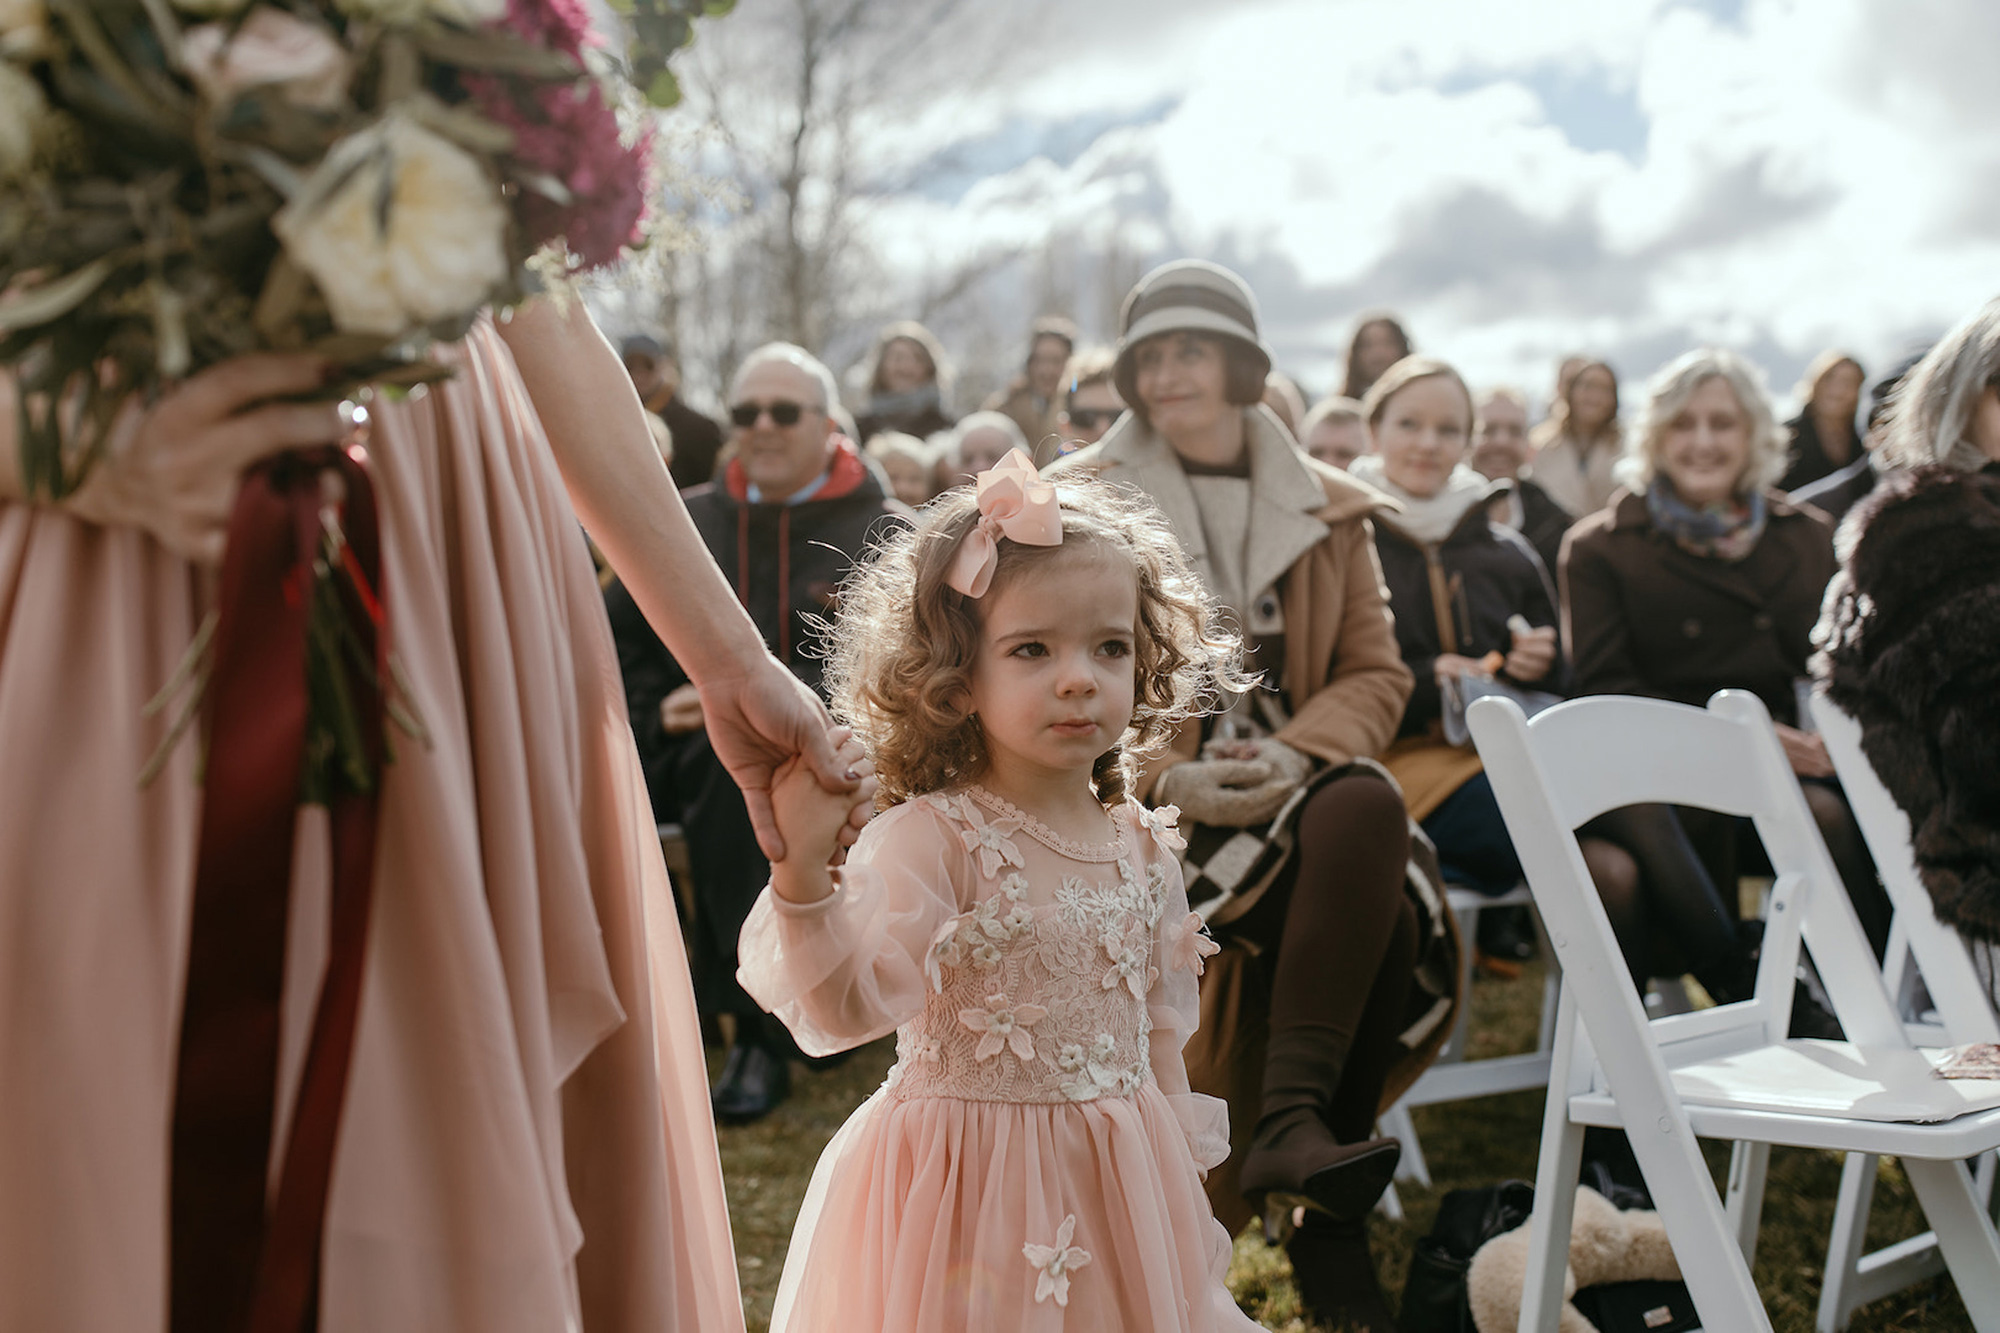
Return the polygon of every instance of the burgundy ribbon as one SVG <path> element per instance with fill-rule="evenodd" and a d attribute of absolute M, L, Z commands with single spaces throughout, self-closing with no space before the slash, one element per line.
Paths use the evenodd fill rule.
<path fill-rule="evenodd" d="M 274 1201 L 267 1207 L 267 1173 L 273 1129 L 294 836 L 307 736 L 307 631 L 313 583 L 324 542 L 322 474 L 331 470 L 345 483 L 341 523 L 352 559 L 343 609 L 374 670 L 349 660 L 342 666 L 375 773 L 383 760 L 382 699 L 387 643 L 380 624 L 380 552 L 373 493 L 359 448 L 280 455 L 246 472 L 229 526 L 208 695 L 212 708 L 172 1128 L 170 1301 L 172 1333 L 295 1333 L 315 1327 L 324 1215 L 362 985 L 377 821 L 377 794 L 338 789 L 330 801 L 332 864 L 330 948 Z"/>

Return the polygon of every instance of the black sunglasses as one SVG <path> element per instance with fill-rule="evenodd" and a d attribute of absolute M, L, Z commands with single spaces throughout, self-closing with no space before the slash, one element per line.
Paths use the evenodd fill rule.
<path fill-rule="evenodd" d="M 1108 424 L 1121 413 L 1123 409 L 1079 409 L 1071 408 L 1066 413 L 1069 424 L 1084 430 L 1094 429 L 1101 422 Z"/>
<path fill-rule="evenodd" d="M 768 412 L 774 424 L 782 428 L 796 425 L 807 408 L 796 402 L 779 400 L 767 404 L 748 402 L 736 404 L 730 410 L 731 421 L 739 428 L 748 429 L 754 426 L 761 415 Z"/>

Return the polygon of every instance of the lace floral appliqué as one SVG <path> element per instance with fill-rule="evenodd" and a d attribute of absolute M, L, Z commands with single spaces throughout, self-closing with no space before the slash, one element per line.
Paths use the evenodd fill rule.
<path fill-rule="evenodd" d="M 1023 1254 L 1029 1263 L 1039 1270 L 1035 1298 L 1038 1305 L 1053 1295 L 1058 1305 L 1066 1308 L 1072 1272 L 1092 1262 L 1087 1250 L 1072 1245 L 1077 1220 L 1074 1214 L 1069 1214 L 1061 1224 L 1053 1246 L 1028 1243 L 1023 1245 Z"/>
<path fill-rule="evenodd" d="M 987 996 L 987 1009 L 963 1009 L 959 1016 L 962 1025 L 982 1037 L 973 1055 L 978 1061 L 987 1061 L 1006 1047 L 1021 1061 L 1031 1061 L 1035 1055 L 1033 1040 L 1027 1029 L 1047 1016 L 1046 1008 L 1033 1004 L 1011 1004 L 1003 993 Z"/>
<path fill-rule="evenodd" d="M 1166 942 L 1170 966 L 1178 970 L 1191 971 L 1198 977 L 1204 972 L 1204 960 L 1220 951 L 1220 945 L 1205 932 L 1205 923 L 1199 913 L 1190 911 L 1180 924 L 1170 928 Z"/>

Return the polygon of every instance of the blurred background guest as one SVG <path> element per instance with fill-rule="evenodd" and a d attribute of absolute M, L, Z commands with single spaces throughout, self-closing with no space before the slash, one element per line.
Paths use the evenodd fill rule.
<path fill-rule="evenodd" d="M 1574 519 L 1528 474 L 1531 455 L 1526 398 L 1520 391 L 1507 385 L 1489 389 L 1477 403 L 1474 440 L 1468 461 L 1473 470 L 1492 481 L 1510 481 L 1512 487 L 1497 500 L 1494 517 L 1527 538 L 1553 579 L 1562 538 Z"/>
<path fill-rule="evenodd" d="M 722 477 L 687 494 L 688 515 L 773 654 L 797 677 L 818 690 L 825 660 L 813 648 L 809 617 L 828 613 L 838 583 L 887 525 L 900 522 L 907 511 L 885 493 L 851 440 L 836 429 L 828 410 L 838 386 L 826 366 L 795 345 L 776 342 L 752 351 L 734 376 L 730 396 L 733 437 Z M 769 875 L 741 793 L 715 755 L 698 695 L 681 665 L 649 629 L 624 584 L 613 582 L 605 595 L 633 730 L 658 818 L 677 818 L 687 840 L 695 905 L 687 936 L 697 1001 L 706 1017 L 732 1016 L 736 1036 L 710 1098 L 715 1116 L 727 1124 L 761 1119 L 788 1096 L 794 1043 L 782 1024 L 759 1008 L 736 981 L 738 932 Z"/>
<path fill-rule="evenodd" d="M 1028 450 L 1029 442 L 1012 418 L 997 411 L 981 411 L 967 415 L 945 438 L 935 468 L 938 491 L 971 482 L 981 472 L 992 468 L 1012 449 Z"/>
<path fill-rule="evenodd" d="M 930 331 L 917 321 L 900 321 L 887 325 L 880 333 L 865 367 L 866 405 L 856 418 L 859 439 L 866 440 L 885 430 L 896 430 L 925 439 L 952 426 L 953 420 L 946 408 L 950 385 L 950 369 L 940 343 Z"/>
<path fill-rule="evenodd" d="M 1860 723 L 1869 761 L 1910 821 L 1914 860 L 1940 920 L 1977 940 L 2000 942 L 2000 781 L 1992 758 L 2000 714 L 1992 684 L 1995 642 L 2000 640 L 2000 300 L 1993 300 L 1950 332 L 1911 372 L 1892 416 L 1887 452 L 1910 471 L 1889 476 L 1843 530 L 1844 565 L 1828 597 L 1819 635 L 1830 696 Z"/>
<path fill-rule="evenodd" d="M 1552 404 L 1565 398 L 1577 372 L 1592 359 L 1582 353 L 1573 353 L 1564 357 L 1558 364 L 1556 373 L 1554 390 L 1550 400 Z"/>
<path fill-rule="evenodd" d="M 1799 702 L 1822 598 L 1835 567 L 1831 526 L 1821 513 L 1795 506 L 1770 487 L 1785 468 L 1785 445 L 1759 373 L 1743 358 L 1727 350 L 1703 349 L 1684 354 L 1655 375 L 1619 474 L 1629 487 L 1612 506 L 1579 522 L 1565 541 L 1560 573 L 1577 690 L 1583 693 L 1643 695 L 1701 707 L 1722 688 L 1745 688 L 1762 698 L 1869 939 L 1879 954 L 1886 945 L 1890 908 L 1819 736 L 1810 733 Z M 1715 884 L 1728 891 L 1763 855 L 1746 821 L 1708 811 L 1682 810 L 1681 818 Z"/>
<path fill-rule="evenodd" d="M 1263 401 L 1278 417 L 1295 440 L 1299 438 L 1302 420 L 1306 411 L 1304 397 L 1294 380 L 1274 368 L 1266 377 Z"/>
<path fill-rule="evenodd" d="M 884 431 L 867 441 L 864 451 L 868 457 L 880 465 L 896 499 L 913 508 L 920 507 L 934 496 L 934 452 L 923 440 L 902 432 Z"/>
<path fill-rule="evenodd" d="M 1820 353 L 1809 365 L 1797 388 L 1802 410 L 1783 427 L 1788 435 L 1789 466 L 1777 484 L 1778 489 L 1789 493 L 1857 462 L 1865 448 L 1855 420 L 1866 375 L 1858 359 L 1843 351 L 1830 350 Z"/>
<path fill-rule="evenodd" d="M 1600 360 L 1586 360 L 1572 373 L 1567 386 L 1552 405 L 1549 416 L 1530 433 L 1534 454 L 1531 472 L 1536 482 L 1568 514 L 1579 518 L 1602 509 L 1618 486 L 1614 471 L 1620 455 L 1621 433 L 1617 376 L 1608 364 Z"/>
<path fill-rule="evenodd" d="M 1322 399 L 1305 414 L 1300 431 L 1300 443 L 1308 455 L 1339 470 L 1346 471 L 1355 459 L 1369 451 L 1369 440 L 1359 401 L 1333 394 Z"/>
<path fill-rule="evenodd" d="M 1889 432 L 1892 402 L 1900 386 L 1925 355 L 1921 352 L 1910 355 L 1870 386 L 1870 401 L 1860 455 L 1843 467 L 1788 493 L 1793 503 L 1817 508 L 1838 524 L 1855 505 L 1873 491 L 1886 472 L 1894 468 L 1883 448 Z"/>
<path fill-rule="evenodd" d="M 1441 727 L 1446 682 L 1487 675 L 1520 687 L 1560 690 L 1562 673 L 1557 642 L 1555 592 L 1537 554 L 1518 533 L 1491 520 L 1487 507 L 1497 487 L 1466 465 L 1474 418 L 1473 399 L 1459 374 L 1445 362 L 1422 356 L 1402 359 L 1377 380 L 1363 406 L 1376 451 L 1353 462 L 1349 472 L 1400 502 L 1400 511 L 1375 517 L 1375 541 L 1395 618 L 1397 648 L 1416 681 L 1384 763 L 1399 780 L 1409 812 L 1432 838 L 1447 880 L 1489 896 L 1505 894 L 1522 881 L 1521 867 L 1478 754 L 1444 740 Z M 1481 949 L 1503 961 L 1516 961 L 1528 951 L 1524 923 L 1492 911 L 1481 915 Z"/>
<path fill-rule="evenodd" d="M 1077 335 L 1074 323 L 1060 316 L 1045 316 L 1033 322 L 1024 367 L 1005 388 L 992 394 L 983 406 L 985 410 L 998 411 L 1011 418 L 1031 445 L 1031 454 L 1038 468 L 1057 456 L 1060 436 L 1059 411 L 1064 369 L 1075 350 Z"/>
<path fill-rule="evenodd" d="M 1058 430 L 1062 438 L 1062 454 L 1098 442 L 1126 408 L 1113 379 L 1114 353 L 1112 349 L 1100 346 L 1085 349 L 1074 354 L 1065 368 L 1062 397 L 1058 419 Z"/>
<path fill-rule="evenodd" d="M 1366 311 L 1360 316 L 1346 356 L 1343 383 L 1340 396 L 1360 401 L 1370 387 L 1391 365 L 1415 351 L 1412 342 L 1398 318 L 1388 311 Z"/>
<path fill-rule="evenodd" d="M 675 353 L 647 334 L 625 338 L 621 350 L 625 367 L 648 412 L 665 426 L 672 443 L 663 454 L 671 460 L 670 472 L 677 487 L 684 489 L 707 482 L 712 477 L 723 442 L 721 428 L 710 418 L 688 406 L 679 396 L 681 373 Z"/>

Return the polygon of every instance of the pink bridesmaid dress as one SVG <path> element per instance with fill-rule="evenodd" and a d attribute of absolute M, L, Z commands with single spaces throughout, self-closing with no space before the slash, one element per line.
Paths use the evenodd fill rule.
<path fill-rule="evenodd" d="M 1228 1154 L 1225 1104 L 1189 1091 L 1180 1049 L 1198 1021 L 1197 977 L 1207 941 L 1189 908 L 1169 842 L 1173 823 L 1130 802 L 1115 812 L 1116 839 L 1096 846 L 1068 841 L 997 797 L 976 787 L 918 798 L 879 816 L 863 833 L 834 896 L 804 907 L 763 894 L 741 934 L 741 978 L 750 993 L 785 1021 L 808 1053 L 832 1053 L 896 1031 L 898 1058 L 886 1081 L 834 1137 L 817 1167 L 798 1221 L 774 1311 L 773 1332 L 943 1329 L 1010 1332 L 1255 1330 L 1223 1287 L 1231 1241 L 1209 1210 L 1199 1175 Z"/>
<path fill-rule="evenodd" d="M 459 372 L 415 401 L 379 407 L 371 439 L 392 639 L 429 744 L 396 733 L 382 797 L 372 920 L 358 1030 L 326 1217 L 319 1327 L 329 1333 L 741 1330 L 742 1315 L 690 983 L 591 564 L 551 453 L 507 348 L 486 319 L 444 355 Z M 61 1333 L 166 1328 L 168 1143 L 200 796 L 191 741 L 145 789 L 136 780 L 166 725 L 141 707 L 172 676 L 212 598 L 211 580 L 137 530 L 93 527 L 50 508 L 0 504 L 0 1329 Z M 325 943 L 325 822 L 301 814 L 281 1048 L 280 1119 L 296 1081 Z"/>

